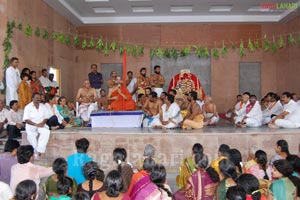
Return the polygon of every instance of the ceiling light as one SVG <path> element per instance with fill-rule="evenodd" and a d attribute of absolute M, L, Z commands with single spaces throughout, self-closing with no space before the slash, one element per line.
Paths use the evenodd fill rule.
<path fill-rule="evenodd" d="M 232 10 L 232 6 L 230 5 L 226 6 L 211 6 L 209 10 L 211 12 L 230 12 Z"/>
<path fill-rule="evenodd" d="M 151 1 L 153 0 L 127 0 L 130 2 L 146 2 Z"/>
<path fill-rule="evenodd" d="M 154 11 L 153 7 L 132 7 L 132 12 L 135 13 L 145 13 L 154 12 Z"/>
<path fill-rule="evenodd" d="M 253 12 L 268 12 L 272 9 L 268 8 L 263 8 L 260 6 L 253 6 L 249 8 L 248 11 Z"/>
<path fill-rule="evenodd" d="M 93 8 L 95 13 L 116 13 L 115 9 L 111 7 L 96 7 L 98 8 Z"/>
<path fill-rule="evenodd" d="M 86 0 L 84 1 L 89 3 L 92 2 L 109 2 L 111 0 Z"/>
<path fill-rule="evenodd" d="M 171 6 L 170 11 L 173 12 L 192 12 L 193 11 L 193 7 L 191 6 Z"/>

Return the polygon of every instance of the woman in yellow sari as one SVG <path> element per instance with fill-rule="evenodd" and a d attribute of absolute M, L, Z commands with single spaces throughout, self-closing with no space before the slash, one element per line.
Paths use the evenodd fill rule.
<path fill-rule="evenodd" d="M 176 182 L 179 188 L 179 189 L 185 186 L 189 177 L 190 177 L 192 173 L 196 171 L 196 166 L 194 160 L 195 153 L 196 154 L 203 154 L 203 147 L 201 144 L 197 143 L 193 145 L 192 152 L 192 156 L 184 159 L 185 160 L 182 160 L 180 167 L 180 173 L 176 178 Z"/>
<path fill-rule="evenodd" d="M 19 108 L 23 110 L 27 104 L 29 104 L 31 101 L 31 91 L 30 87 L 28 83 L 29 75 L 25 73 L 24 73 L 22 74 L 21 75 L 21 81 L 17 90 L 19 99 L 18 103 L 19 107 Z"/>

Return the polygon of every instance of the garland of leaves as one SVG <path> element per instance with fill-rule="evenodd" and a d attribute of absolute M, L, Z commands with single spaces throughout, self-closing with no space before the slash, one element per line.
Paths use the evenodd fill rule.
<path fill-rule="evenodd" d="M 19 23 L 17 26 L 15 21 L 7 22 L 6 37 L 2 44 L 4 48 L 4 60 L 3 67 L 5 71 L 9 64 L 9 56 L 12 46 L 10 41 L 13 36 L 14 29 L 24 32 L 24 35 L 28 37 L 35 36 L 44 40 L 49 39 L 63 43 L 68 46 L 74 45 L 75 47 L 84 49 L 94 49 L 105 55 L 109 55 L 109 51 L 114 52 L 118 51 L 120 55 L 122 55 L 126 49 L 127 54 L 135 57 L 144 54 L 144 45 L 135 43 L 133 44 L 128 42 L 125 44 L 121 42 L 114 41 L 110 41 L 106 39 L 100 38 L 87 37 L 86 35 L 80 36 L 77 34 L 73 34 L 53 31 L 49 31 L 46 29 L 38 27 L 33 28 L 32 26 L 28 24 L 23 28 L 23 24 Z M 179 57 L 184 57 L 189 55 L 193 52 L 195 52 L 196 56 L 200 58 L 208 58 L 211 56 L 216 59 L 220 58 L 220 56 L 225 57 L 229 51 L 223 39 L 221 49 L 220 51 L 215 41 L 213 48 L 194 45 L 190 45 L 179 50 L 173 46 L 164 48 L 160 47 L 154 48 L 150 48 L 150 57 L 158 56 L 160 58 L 171 58 L 176 59 Z M 271 41 L 265 33 L 261 41 L 257 37 L 253 42 L 250 37 L 246 47 L 243 40 L 240 41 L 239 46 L 239 55 L 242 57 L 246 55 L 246 49 L 247 48 L 250 53 L 261 48 L 267 52 L 269 51 L 273 53 L 287 45 L 293 45 L 297 44 L 300 48 L 300 31 L 297 36 L 295 33 L 289 33 L 286 35 L 282 35 L 275 37 L 274 34 Z M 232 42 L 230 47 L 233 51 L 237 49 L 237 44 Z"/>

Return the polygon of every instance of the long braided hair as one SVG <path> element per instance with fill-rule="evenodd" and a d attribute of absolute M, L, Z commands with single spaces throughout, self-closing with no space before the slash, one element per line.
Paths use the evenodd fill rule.
<path fill-rule="evenodd" d="M 268 180 L 269 180 L 269 178 L 267 174 L 267 165 L 268 159 L 267 161 L 267 156 L 266 152 L 265 152 L 262 150 L 257 150 L 255 153 L 256 162 L 260 165 L 261 165 L 262 168 L 265 174 L 263 178 L 263 179 Z"/>
<path fill-rule="evenodd" d="M 83 168 L 84 175 L 89 182 L 89 196 L 92 197 L 94 193 L 93 190 L 93 182 L 95 179 L 103 182 L 104 178 L 104 173 L 99 167 L 97 163 L 93 161 L 90 161 L 85 164 Z"/>
<path fill-rule="evenodd" d="M 151 181 L 159 188 L 165 191 L 169 197 L 172 197 L 172 193 L 166 188 L 165 188 L 164 184 L 166 181 L 166 170 L 164 166 L 160 164 L 158 164 L 154 166 L 150 176 L 151 177 Z"/>

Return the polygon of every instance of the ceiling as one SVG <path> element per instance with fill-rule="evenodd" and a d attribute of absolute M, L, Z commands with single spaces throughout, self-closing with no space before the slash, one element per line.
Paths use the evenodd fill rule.
<path fill-rule="evenodd" d="M 86 25 L 106 24 L 129 23 L 177 23 L 200 22 L 206 23 L 223 22 L 278 22 L 283 20 L 292 15 L 299 15 L 300 11 L 300 0 L 267 0 L 264 2 L 257 0 L 43 0 L 52 8 L 64 16 L 75 25 L 79 26 Z M 291 8 L 278 9 L 271 6 L 287 6 Z M 285 1 L 290 3 L 283 4 Z"/>

